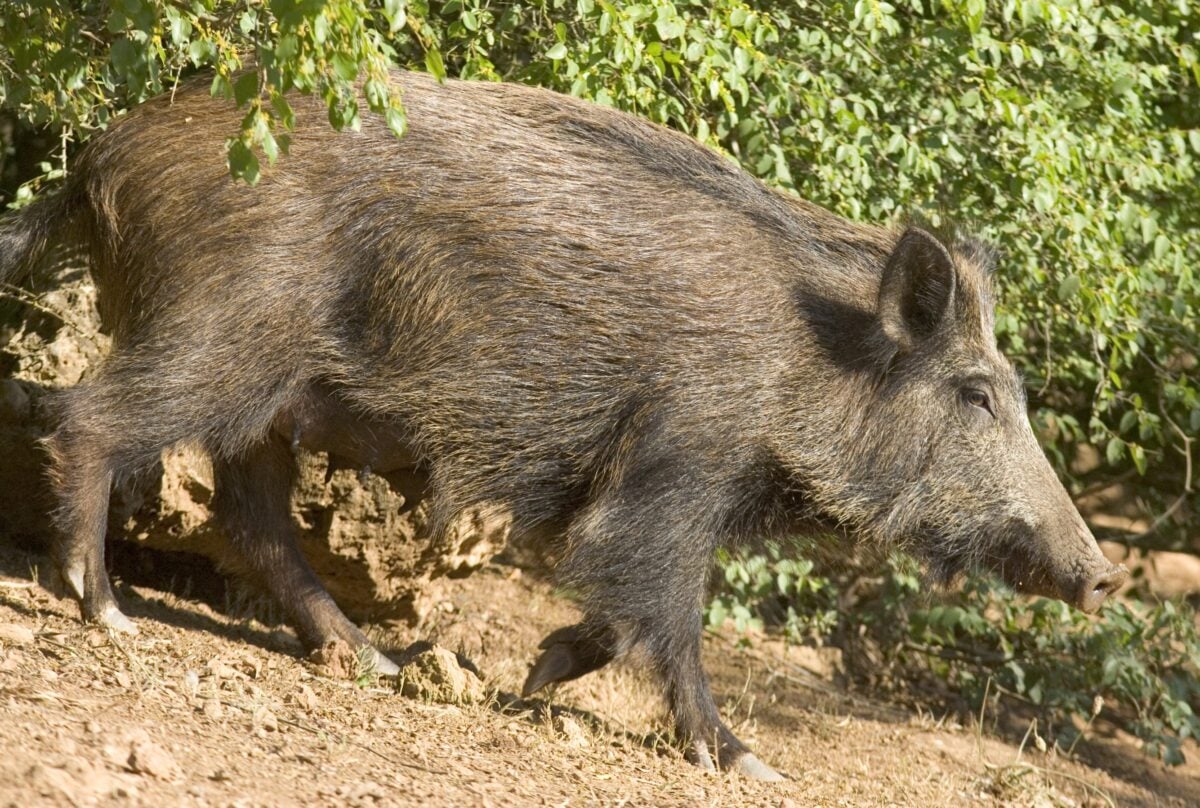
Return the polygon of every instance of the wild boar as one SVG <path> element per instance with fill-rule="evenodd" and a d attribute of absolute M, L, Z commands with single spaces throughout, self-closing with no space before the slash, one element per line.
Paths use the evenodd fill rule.
<path fill-rule="evenodd" d="M 988 251 L 975 242 L 906 229 L 858 225 L 771 188 L 687 137 L 616 111 L 522 85 L 446 81 L 397 72 L 412 127 L 402 140 L 368 117 L 359 132 L 331 132 L 316 100 L 299 98 L 291 150 L 252 188 L 229 180 L 223 145 L 240 113 L 196 83 L 134 109 L 86 146 L 61 189 L 0 224 L 0 275 L 11 278 L 51 239 L 74 238 L 89 252 L 113 351 L 90 378 L 60 396 L 61 425 L 49 441 L 58 500 L 56 560 L 88 619 L 132 630 L 114 598 L 104 563 L 105 512 L 113 476 L 144 468 L 172 443 L 196 441 L 214 458 L 216 513 L 248 566 L 262 575 L 306 644 L 368 640 L 338 609 L 299 553 L 288 506 L 298 444 L 380 472 L 418 473 L 426 482 L 435 527 L 472 505 L 501 502 L 511 510 L 514 530 L 561 543 L 560 580 L 582 594 L 583 621 L 548 636 L 525 691 L 591 671 L 639 645 L 664 684 L 679 741 L 695 764 L 778 778 L 723 725 L 701 666 L 701 613 L 716 548 L 749 540 L 815 532 L 908 548 L 942 581 L 971 566 L 995 569 L 1014 585 L 1093 610 L 1127 575 L 1107 562 L 1034 439 L 1022 384 L 994 341 Z M 378 654 L 380 671 L 395 672 L 395 664 Z"/>

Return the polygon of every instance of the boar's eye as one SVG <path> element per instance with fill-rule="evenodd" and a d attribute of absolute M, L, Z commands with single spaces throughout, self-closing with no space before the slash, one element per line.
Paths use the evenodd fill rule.
<path fill-rule="evenodd" d="M 988 393 L 978 389 L 969 388 L 963 391 L 963 398 L 965 402 L 986 412 L 990 415 L 995 416 Z"/>

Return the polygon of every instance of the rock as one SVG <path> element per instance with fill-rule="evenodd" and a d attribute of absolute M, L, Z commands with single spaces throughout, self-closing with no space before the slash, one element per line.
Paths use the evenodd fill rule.
<path fill-rule="evenodd" d="M 135 792 L 132 775 L 107 771 L 103 766 L 81 758 L 73 758 L 66 761 L 60 766 L 53 766 L 42 763 L 35 764 L 25 774 L 25 790 L 27 797 L 39 796 L 50 800 L 48 804 L 79 805 L 95 805 L 112 796 L 120 796 L 122 792 Z M 39 801 L 32 800 L 31 804 L 43 804 Z"/>
<path fill-rule="evenodd" d="M 577 720 L 568 715 L 561 714 L 553 717 L 552 725 L 556 733 L 562 737 L 570 747 L 579 748 L 585 748 L 591 745 L 587 733 Z"/>
<path fill-rule="evenodd" d="M 405 651 L 400 661 L 401 671 L 398 680 L 398 688 L 404 696 L 432 702 L 461 705 L 482 703 L 486 695 L 484 686 L 473 665 L 447 649 L 424 642 L 415 644 Z"/>
<path fill-rule="evenodd" d="M 16 624 L 0 624 L 0 644 L 16 646 L 23 646 L 32 644 L 35 640 L 35 635 L 33 631 L 27 627 Z"/>
<path fill-rule="evenodd" d="M 357 653 L 349 644 L 340 640 L 330 642 L 321 648 L 312 651 L 308 659 L 314 666 L 318 674 L 333 679 L 343 679 L 354 680 L 359 676 L 361 667 Z"/>
<path fill-rule="evenodd" d="M 219 699 L 215 698 L 210 698 L 205 700 L 202 709 L 203 714 L 212 721 L 219 721 L 224 715 L 224 709 Z"/>
<path fill-rule="evenodd" d="M 132 742 L 127 762 L 127 766 L 131 771 L 166 781 L 173 781 L 179 779 L 182 773 L 178 764 L 172 755 L 155 742 L 148 740 L 141 740 Z"/>
<path fill-rule="evenodd" d="M 254 723 L 267 732 L 277 732 L 279 729 L 279 722 L 277 716 L 270 710 L 265 707 L 260 707 L 255 713 L 253 717 Z"/>
<path fill-rule="evenodd" d="M 299 689 L 290 695 L 290 701 L 294 704 L 307 712 L 310 712 L 316 709 L 320 703 L 319 699 L 313 690 L 307 685 L 302 685 Z"/>

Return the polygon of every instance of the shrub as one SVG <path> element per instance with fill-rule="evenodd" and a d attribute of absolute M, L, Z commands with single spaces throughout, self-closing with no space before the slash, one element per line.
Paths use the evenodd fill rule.
<path fill-rule="evenodd" d="M 795 641 L 869 643 L 873 651 L 871 676 L 905 684 L 932 674 L 977 706 L 989 693 L 1006 695 L 1035 710 L 1061 749 L 1074 749 L 1081 724 L 1087 726 L 1100 712 L 1142 740 L 1146 751 L 1170 764 L 1183 763 L 1182 740 L 1200 736 L 1200 639 L 1194 610 L 1189 605 L 1167 601 L 1153 604 L 1115 599 L 1106 603 L 1096 617 L 1089 617 L 1056 600 L 1020 598 L 989 577 L 970 578 L 959 593 L 933 601 L 922 592 L 912 559 L 897 557 L 890 560 L 872 594 L 839 614 L 835 609 L 840 587 L 831 578 L 814 573 L 812 564 L 773 548 L 767 555 L 727 558 L 717 592 L 706 613 L 708 625 L 716 627 L 732 616 L 739 631 L 767 627 Z"/>

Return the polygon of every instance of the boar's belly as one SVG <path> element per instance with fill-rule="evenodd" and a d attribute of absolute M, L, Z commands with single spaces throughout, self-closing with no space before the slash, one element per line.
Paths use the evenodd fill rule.
<path fill-rule="evenodd" d="M 275 431 L 292 443 L 293 447 L 327 453 L 338 461 L 338 465 L 373 471 L 385 475 L 391 472 L 415 470 L 419 465 L 413 449 L 410 430 L 401 422 L 363 414 L 350 409 L 336 391 L 322 387 L 313 387 L 293 406 L 278 413 L 274 423 Z"/>

